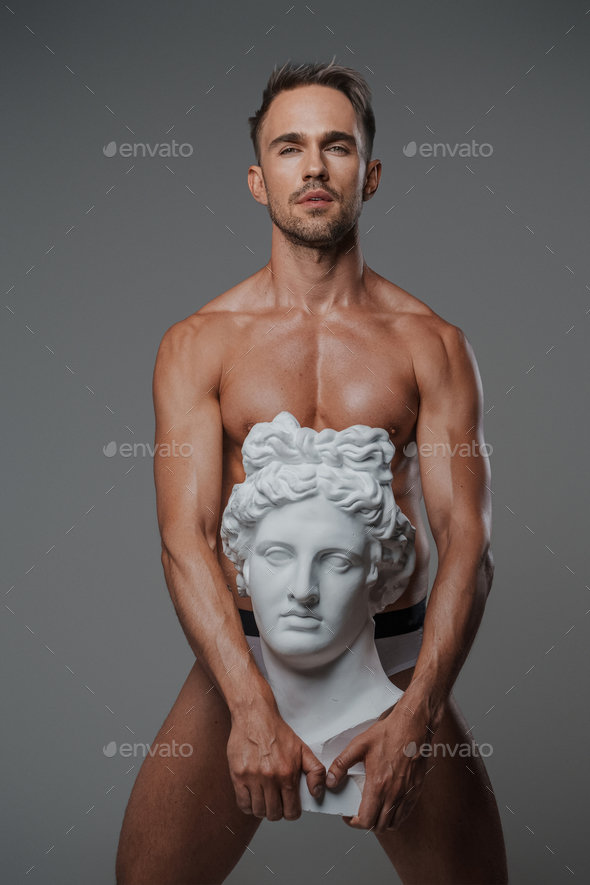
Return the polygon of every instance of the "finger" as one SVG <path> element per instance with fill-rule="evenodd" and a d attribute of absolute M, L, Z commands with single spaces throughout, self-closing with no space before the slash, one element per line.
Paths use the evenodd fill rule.
<path fill-rule="evenodd" d="M 384 803 L 378 815 L 374 830 L 375 834 L 381 834 L 387 831 L 390 823 L 394 816 L 397 803 L 392 800 Z"/>
<path fill-rule="evenodd" d="M 399 828 L 409 815 L 415 806 L 415 801 L 403 800 L 398 804 L 397 804 L 391 817 L 387 829 L 390 830 L 394 830 Z"/>
<path fill-rule="evenodd" d="M 395 829 L 401 825 L 409 816 L 416 805 L 421 793 L 423 785 L 423 777 L 410 791 L 400 798 L 400 800 L 388 825 L 387 829 Z"/>
<path fill-rule="evenodd" d="M 343 821 L 350 827 L 355 829 L 364 830 L 371 829 L 364 826 L 361 822 L 359 816 L 342 816 Z"/>
<path fill-rule="evenodd" d="M 249 791 L 245 784 L 240 783 L 238 784 L 234 783 L 234 787 L 236 796 L 236 801 L 238 806 L 243 813 L 251 815 L 253 814 L 252 807 L 251 796 Z"/>
<path fill-rule="evenodd" d="M 326 779 L 326 786 L 333 787 L 340 783 L 346 775 L 349 768 L 356 763 L 364 760 L 366 749 L 365 742 L 354 738 L 349 744 L 333 761 L 329 769 Z"/>
<path fill-rule="evenodd" d="M 382 794 L 377 788 L 372 786 L 370 781 L 366 781 L 364 787 L 361 800 L 357 814 L 351 821 L 351 825 L 362 829 L 369 830 L 373 829 L 377 821 L 383 802 Z"/>
<path fill-rule="evenodd" d="M 252 784 L 249 789 L 251 797 L 252 811 L 255 817 L 260 818 L 266 817 L 265 795 L 262 786 L 259 784 Z"/>
<path fill-rule="evenodd" d="M 281 795 L 283 810 L 283 815 L 286 820 L 297 820 L 301 815 L 301 803 L 298 783 L 299 779 L 297 777 L 297 786 L 290 784 L 283 784 L 281 791 Z"/>
<path fill-rule="evenodd" d="M 399 811 L 396 809 L 393 814 L 387 828 L 387 831 L 397 830 L 403 822 L 403 813 L 400 807 Z"/>
<path fill-rule="evenodd" d="M 306 778 L 307 786 L 311 795 L 319 799 L 325 785 L 326 777 L 326 770 L 324 765 L 320 762 L 307 745 L 302 744 L 301 768 L 306 774 Z"/>
<path fill-rule="evenodd" d="M 270 780 L 265 783 L 263 788 L 264 792 L 264 798 L 266 813 L 266 818 L 270 821 L 279 821 L 283 816 L 283 808 L 281 795 L 281 791 L 275 782 Z"/>

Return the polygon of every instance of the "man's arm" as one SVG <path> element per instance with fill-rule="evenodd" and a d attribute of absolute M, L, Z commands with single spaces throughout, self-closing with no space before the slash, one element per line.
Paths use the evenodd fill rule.
<path fill-rule="evenodd" d="M 429 522 L 438 553 L 438 568 L 426 612 L 422 647 L 410 686 L 406 692 L 406 703 L 414 710 L 413 702 L 428 720 L 431 729 L 436 730 L 453 685 L 472 645 L 483 614 L 493 575 L 493 560 L 490 549 L 491 521 L 490 465 L 483 446 L 483 397 L 481 381 L 473 352 L 463 333 L 456 326 L 446 326 L 435 363 L 426 360 L 415 367 L 420 393 L 417 439 L 423 495 Z"/>
<path fill-rule="evenodd" d="M 327 782 L 331 787 L 330 771 L 335 775 L 337 784 L 351 764 L 364 760 L 368 776 L 358 816 L 345 820 L 352 827 L 382 831 L 400 825 L 413 809 L 421 790 L 427 761 L 422 756 L 405 756 L 404 747 L 429 741 L 438 728 L 453 685 L 466 658 L 480 624 L 493 574 L 493 562 L 490 550 L 491 506 L 489 459 L 481 454 L 483 439 L 483 400 L 481 382 L 473 352 L 461 330 L 446 323 L 440 334 L 430 338 L 415 358 L 414 369 L 421 397 L 416 429 L 422 487 L 428 517 L 440 560 L 425 617 L 422 645 L 411 682 L 401 699 L 388 716 L 354 739 L 330 767 Z"/>
<path fill-rule="evenodd" d="M 301 768 L 307 772 L 310 792 L 323 782 L 325 769 L 280 716 L 272 690 L 256 664 L 243 631 L 239 614 L 217 558 L 217 539 L 222 485 L 223 429 L 218 395 L 222 368 L 222 342 L 218 340 L 219 328 L 211 318 L 196 316 L 172 326 L 163 337 L 156 361 L 153 382 L 157 448 L 154 463 L 158 519 L 162 542 L 162 562 L 170 595 L 188 641 L 200 664 L 225 699 L 232 717 L 232 730 L 228 744 L 228 759 L 238 805 L 244 812 L 275 820 L 284 816 L 293 820 L 300 815 L 299 782 Z M 166 443 L 177 456 L 166 456 Z"/>
<path fill-rule="evenodd" d="M 212 336 L 207 336 L 207 323 L 192 319 L 172 326 L 163 337 L 155 365 L 153 385 L 157 448 L 154 464 L 158 520 L 162 542 L 162 562 L 169 591 L 181 625 L 195 655 L 228 704 L 231 712 L 262 697 L 272 707 L 273 699 L 270 687 L 255 664 L 241 626 L 239 616 L 216 555 L 222 479 L 222 426 L 218 395 L 221 367 Z M 160 454 L 166 445 L 177 449 L 174 457 Z"/>

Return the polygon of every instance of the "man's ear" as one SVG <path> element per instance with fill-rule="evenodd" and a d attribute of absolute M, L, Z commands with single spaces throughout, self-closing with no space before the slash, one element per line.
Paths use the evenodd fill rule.
<path fill-rule="evenodd" d="M 262 168 L 256 165 L 249 166 L 248 175 L 248 186 L 255 200 L 263 205 L 268 205 L 268 201 Z"/>
<path fill-rule="evenodd" d="M 375 159 L 368 164 L 363 192 L 363 201 L 366 201 L 372 198 L 378 187 L 382 170 L 381 160 Z"/>

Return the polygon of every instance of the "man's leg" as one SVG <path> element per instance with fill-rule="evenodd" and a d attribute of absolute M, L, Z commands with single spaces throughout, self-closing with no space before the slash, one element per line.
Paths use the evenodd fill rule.
<path fill-rule="evenodd" d="M 438 755 L 430 758 L 422 792 L 412 812 L 399 828 L 377 837 L 405 885 L 505 885 L 508 881 L 504 841 L 495 796 L 481 756 L 460 757 L 458 748 L 454 757 Z M 472 737 L 466 733 L 468 727 L 455 701 L 451 696 L 441 723 L 430 743 L 449 744 L 451 749 L 471 741 Z M 405 690 L 411 679 L 413 668 L 389 677 L 400 688 Z"/>
<path fill-rule="evenodd" d="M 222 882 L 238 862 L 262 820 L 244 813 L 238 808 L 228 766 L 226 752 L 231 726 L 230 714 L 226 704 L 199 664 L 195 663 L 172 709 L 152 745 L 171 744 L 176 740 L 176 756 L 146 755 L 131 794 L 121 830 L 116 866 L 117 885 L 215 885 Z M 190 756 L 180 756 L 178 746 L 188 744 L 194 749 Z"/>

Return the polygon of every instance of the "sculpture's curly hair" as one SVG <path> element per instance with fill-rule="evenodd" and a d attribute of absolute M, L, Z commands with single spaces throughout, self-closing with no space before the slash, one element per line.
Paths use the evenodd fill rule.
<path fill-rule="evenodd" d="M 336 506 L 348 513 L 357 515 L 370 531 L 372 567 L 366 582 L 371 586 L 370 615 L 375 614 L 399 597 L 407 585 L 415 563 L 415 530 L 395 502 L 391 486 L 392 476 L 390 465 L 395 449 L 384 429 L 357 424 L 338 432 L 327 428 L 319 432 L 301 425 L 291 413 L 283 411 L 270 422 L 261 422 L 253 426 L 242 447 L 243 464 L 246 475 L 245 482 L 234 485 L 222 519 L 220 531 L 224 553 L 236 565 L 239 596 L 248 595 L 242 568 L 248 554 L 247 545 L 257 523 L 274 508 L 311 497 L 320 492 Z"/>

